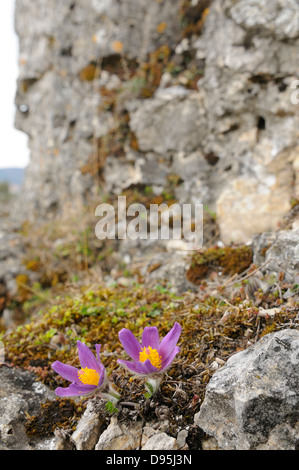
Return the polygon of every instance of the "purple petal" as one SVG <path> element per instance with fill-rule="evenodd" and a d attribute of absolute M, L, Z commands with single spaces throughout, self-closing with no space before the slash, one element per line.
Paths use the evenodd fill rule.
<path fill-rule="evenodd" d="M 149 374 L 157 372 L 159 369 L 158 370 L 155 366 L 154 367 L 151 363 L 149 359 L 148 359 L 143 363 L 142 364 L 147 374 Z"/>
<path fill-rule="evenodd" d="M 71 382 L 76 382 L 79 380 L 78 377 L 78 372 L 79 370 L 77 368 L 70 365 L 63 364 L 63 363 L 59 361 L 55 361 L 52 365 L 52 369 L 62 377 L 67 380 Z"/>
<path fill-rule="evenodd" d="M 97 356 L 97 360 L 99 365 L 101 364 L 100 355 L 101 345 L 97 344 L 95 346 Z"/>
<path fill-rule="evenodd" d="M 162 362 L 164 362 L 172 352 L 174 349 L 177 343 L 181 333 L 181 327 L 176 321 L 173 327 L 162 340 L 160 344 L 159 351 L 158 351 L 162 359 Z"/>
<path fill-rule="evenodd" d="M 77 384 L 72 383 L 69 387 L 64 388 L 60 387 L 59 387 L 55 390 L 55 394 L 58 396 L 62 397 L 77 396 L 82 396 L 90 393 L 93 391 L 97 388 L 96 386 L 88 385 L 84 385 L 80 386 Z"/>
<path fill-rule="evenodd" d="M 99 367 L 99 372 L 100 376 L 98 386 L 97 384 L 97 388 L 99 388 L 103 385 L 106 380 L 106 370 L 103 364 L 100 364 Z"/>
<path fill-rule="evenodd" d="M 160 344 L 159 335 L 158 329 L 155 327 L 145 327 L 143 332 L 142 339 L 142 346 L 145 347 L 151 346 L 153 348 L 158 350 Z"/>
<path fill-rule="evenodd" d="M 157 372 L 157 368 L 152 365 L 149 360 L 148 358 L 144 363 L 127 361 L 123 360 L 118 360 L 117 362 L 121 364 L 126 366 L 128 369 L 137 374 L 146 375 Z"/>
<path fill-rule="evenodd" d="M 175 356 L 179 353 L 180 349 L 177 345 L 172 352 L 166 359 L 163 363 L 162 361 L 162 365 L 160 370 L 161 372 L 169 368 Z"/>
<path fill-rule="evenodd" d="M 99 366 L 95 357 L 91 350 L 85 344 L 78 340 L 77 342 L 78 354 L 81 367 L 84 368 L 86 367 L 97 371 L 99 370 Z"/>
<path fill-rule="evenodd" d="M 119 339 L 123 346 L 127 354 L 135 361 L 139 361 L 139 352 L 140 354 L 142 348 L 140 344 L 131 331 L 125 328 L 123 328 L 119 333 Z"/>

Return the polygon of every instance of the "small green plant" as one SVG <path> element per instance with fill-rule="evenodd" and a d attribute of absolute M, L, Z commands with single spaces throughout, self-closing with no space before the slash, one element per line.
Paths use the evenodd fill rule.
<path fill-rule="evenodd" d="M 113 403 L 114 402 L 109 401 L 107 403 L 106 401 L 105 407 L 106 411 L 110 414 L 113 415 L 111 414 L 115 414 L 120 410 L 118 410 Z"/>

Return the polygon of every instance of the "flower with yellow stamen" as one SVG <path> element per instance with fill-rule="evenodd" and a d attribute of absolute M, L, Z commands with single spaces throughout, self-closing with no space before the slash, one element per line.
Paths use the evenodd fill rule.
<path fill-rule="evenodd" d="M 77 340 L 78 355 L 81 368 L 79 369 L 73 366 L 63 363 L 59 361 L 55 361 L 52 365 L 53 370 L 65 379 L 72 383 L 66 388 L 58 387 L 55 391 L 56 395 L 63 397 L 88 395 L 103 389 L 106 385 L 106 373 L 104 365 L 101 363 L 99 355 L 100 353 L 100 345 L 96 344 L 95 346 L 96 352 L 96 358 L 87 345 Z"/>
<path fill-rule="evenodd" d="M 158 352 L 157 349 L 154 349 L 150 346 L 146 347 L 148 348 L 144 347 L 143 349 L 139 354 L 139 358 L 140 362 L 144 363 L 147 359 L 149 359 L 152 365 L 158 369 L 160 369 L 162 361 L 161 357 Z"/>
<path fill-rule="evenodd" d="M 79 379 L 83 384 L 88 385 L 93 385 L 97 386 L 99 382 L 100 376 L 98 372 L 96 370 L 85 367 L 85 368 L 78 371 L 78 375 Z"/>
<path fill-rule="evenodd" d="M 122 329 L 119 333 L 119 338 L 126 352 L 134 361 L 128 361 L 119 359 L 118 362 L 126 367 L 135 374 L 139 375 L 155 377 L 160 376 L 165 370 L 169 368 L 174 358 L 179 351 L 180 350 L 177 344 L 181 331 L 181 326 L 176 322 L 173 327 L 164 338 L 160 342 L 158 329 L 155 327 L 145 327 L 142 336 L 141 345 L 139 342 L 131 331 L 125 328 Z"/>

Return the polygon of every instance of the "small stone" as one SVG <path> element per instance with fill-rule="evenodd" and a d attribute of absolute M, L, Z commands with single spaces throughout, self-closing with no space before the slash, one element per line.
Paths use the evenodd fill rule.
<path fill-rule="evenodd" d="M 141 450 L 174 450 L 178 449 L 178 445 L 176 439 L 170 436 L 169 436 L 165 433 L 158 433 L 153 435 L 152 435 L 147 441 L 145 445 L 143 446 Z"/>
<path fill-rule="evenodd" d="M 101 421 L 100 419 L 99 408 L 94 400 L 90 400 L 84 413 L 78 424 L 75 432 L 71 435 L 71 440 L 75 445 L 77 450 L 92 450 L 95 446 L 99 438 L 100 432 Z"/>
<path fill-rule="evenodd" d="M 182 429 L 184 430 L 179 431 L 177 435 L 177 443 L 178 449 L 182 449 L 186 444 L 186 439 L 188 436 L 188 431 L 186 429 Z"/>
<path fill-rule="evenodd" d="M 142 431 L 142 422 L 134 423 L 130 426 L 122 425 L 118 423 L 117 417 L 113 417 L 108 427 L 101 435 L 98 442 L 95 447 L 95 450 L 137 450 L 139 449 Z"/>
<path fill-rule="evenodd" d="M 201 443 L 202 450 L 219 450 L 219 448 L 217 444 L 217 440 L 215 438 L 211 437 L 202 440 Z"/>

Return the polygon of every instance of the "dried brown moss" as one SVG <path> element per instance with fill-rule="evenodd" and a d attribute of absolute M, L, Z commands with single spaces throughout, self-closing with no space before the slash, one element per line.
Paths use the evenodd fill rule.
<path fill-rule="evenodd" d="M 252 264 L 253 258 L 252 249 L 248 246 L 241 246 L 239 247 L 213 247 L 196 252 L 192 257 L 190 265 L 186 275 L 189 281 L 195 284 L 200 284 L 203 279 L 213 270 L 220 270 L 225 275 L 239 274 L 245 271 Z"/>
<path fill-rule="evenodd" d="M 44 436 L 51 436 L 56 428 L 66 429 L 74 431 L 76 423 L 83 413 L 85 406 L 81 403 L 79 404 L 69 399 L 58 399 L 54 401 L 48 401 L 42 404 L 38 414 L 33 416 L 28 416 L 24 425 L 26 433 L 29 437 Z"/>
<path fill-rule="evenodd" d="M 209 7 L 213 0 L 199 0 L 196 5 L 193 6 L 191 0 L 182 0 L 181 10 L 182 32 L 183 37 L 191 38 L 194 34 L 197 36 L 201 34 L 204 23 L 206 18 L 209 13 Z"/>

